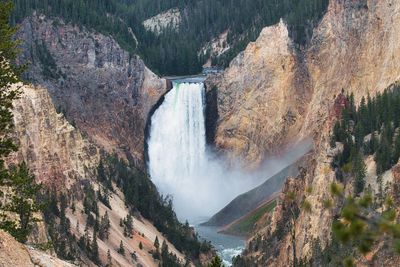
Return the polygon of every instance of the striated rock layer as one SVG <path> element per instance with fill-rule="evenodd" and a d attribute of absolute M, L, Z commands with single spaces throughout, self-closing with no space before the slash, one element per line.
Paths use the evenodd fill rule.
<path fill-rule="evenodd" d="M 400 77 L 400 2 L 391 0 L 354 0 L 350 1 L 332 0 L 324 17 L 316 29 L 308 47 L 301 50 L 295 49 L 284 23 L 265 28 L 255 42 L 249 44 L 245 51 L 238 55 L 223 74 L 208 81 L 209 85 L 218 87 L 218 109 L 220 117 L 216 133 L 216 145 L 227 152 L 229 158 L 241 157 L 247 166 L 256 167 L 265 159 L 266 155 L 277 152 L 284 146 L 300 140 L 308 136 L 313 136 L 329 116 L 334 97 L 343 89 L 354 93 L 357 100 L 368 93 L 372 94 L 381 91 Z"/>
<path fill-rule="evenodd" d="M 20 162 L 24 160 L 35 175 L 37 181 L 51 186 L 55 186 L 59 188 L 69 188 L 71 184 L 84 179 L 95 178 L 95 172 L 100 160 L 100 149 L 82 135 L 82 133 L 69 123 L 66 119 L 63 114 L 57 112 L 46 89 L 38 87 L 28 86 L 21 87 L 22 96 L 14 102 L 14 113 L 15 135 L 19 148 L 17 152 L 12 154 L 10 159 L 14 162 Z"/>
<path fill-rule="evenodd" d="M 57 267 L 72 267 L 77 266 L 70 263 L 66 262 L 47 254 L 30 247 L 27 247 L 19 243 L 12 237 L 7 233 L 0 231 L 0 267 L 8 267 L 12 266 L 25 267 L 48 266 Z"/>
<path fill-rule="evenodd" d="M 7 162 L 9 164 L 26 161 L 30 169 L 38 181 L 50 188 L 54 187 L 60 192 L 67 193 L 74 203 L 75 208 L 67 207 L 66 214 L 71 226 L 71 231 L 78 239 L 86 234 L 85 226 L 87 219 L 84 213 L 82 190 L 82 186 L 90 184 L 97 190 L 102 186 L 97 180 L 97 168 L 101 159 L 100 147 L 92 142 L 90 138 L 75 127 L 70 124 L 62 113 L 57 113 L 50 96 L 46 89 L 24 84 L 21 88 L 21 97 L 14 102 L 14 110 L 15 138 L 19 145 L 19 150 L 11 155 Z M 110 204 L 109 208 L 100 202 L 98 203 L 101 217 L 107 212 L 110 218 L 110 237 L 106 240 L 98 240 L 100 258 L 103 263 L 107 262 L 107 251 L 111 250 L 112 262 L 117 266 L 132 266 L 132 264 L 140 264 L 144 266 L 158 266 L 158 261 L 154 260 L 150 252 L 155 249 L 154 242 L 156 235 L 161 242 L 166 241 L 170 252 L 174 254 L 183 262 L 185 258 L 150 222 L 139 215 L 133 219 L 135 228 L 134 238 L 126 237 L 123 233 L 123 228 L 119 225 L 121 219 L 125 218 L 130 211 L 126 204 L 122 193 L 116 188 L 109 192 Z M 3 242 L 3 237 L 0 231 L 0 266 L 73 266 L 67 264 L 63 265 L 61 261 L 42 252 L 31 248 L 26 249 L 25 247 L 9 237 Z M 35 243 L 48 243 L 45 223 L 40 223 L 35 229 L 29 241 Z M 80 266 L 95 266 L 90 260 L 83 256 L 76 261 Z M 122 256 L 115 251 L 123 240 L 127 256 Z M 3 245 L 10 240 L 15 243 L 16 254 L 9 254 L 14 253 L 8 245 Z M 131 253 L 137 253 L 135 262 L 130 259 Z M 146 250 L 140 249 L 139 245 L 140 241 Z M 88 233 L 93 237 L 93 231 L 89 228 Z M 14 256 L 20 254 L 20 259 Z"/>
<path fill-rule="evenodd" d="M 240 155 L 248 162 L 247 166 L 257 165 L 265 156 L 280 147 L 310 136 L 314 138 L 315 151 L 307 161 L 305 171 L 295 178 L 289 179 L 283 189 L 284 193 L 293 193 L 298 207 L 305 198 L 312 208 L 311 212 L 299 210 L 299 215 L 291 226 L 290 205 L 283 193 L 268 225 L 260 230 L 252 237 L 244 253 L 245 266 L 287 266 L 293 264 L 292 248 L 296 247 L 297 260 L 310 261 L 317 267 L 319 262 L 313 262 L 317 254 L 316 243 L 322 249 L 329 246 L 331 237 L 331 225 L 334 213 L 323 206 L 324 201 L 330 197 L 330 185 L 335 179 L 335 174 L 330 165 L 334 153 L 330 149 L 329 143 L 333 120 L 333 107 L 335 99 L 342 89 L 349 93 L 354 93 L 357 104 L 362 96 L 373 95 L 382 91 L 400 78 L 400 2 L 389 0 L 354 0 L 350 1 L 332 0 L 327 13 L 315 30 L 309 47 L 300 52 L 295 52 L 283 24 L 265 29 L 256 43 L 249 45 L 245 52 L 236 59 L 225 73 L 213 83 L 219 88 L 218 96 L 220 116 L 217 133 L 216 142 L 221 148 L 227 149 L 229 155 Z M 362 266 L 398 266 L 400 259 L 389 252 L 383 241 L 375 247 L 372 255 L 356 259 Z M 377 188 L 373 161 L 369 158 L 366 163 L 368 171 L 367 186 Z M 268 35 L 277 39 L 286 48 L 277 48 L 260 57 L 258 51 L 266 51 L 267 47 L 273 48 L 276 43 L 265 39 Z M 251 73 L 258 70 L 260 77 L 269 77 L 255 86 L 246 81 L 250 77 L 257 84 Z M 397 167 L 383 175 L 383 180 L 391 185 Z M 292 68 L 281 67 L 282 71 L 276 71 L 283 62 L 292 62 Z M 286 120 L 285 112 L 291 110 L 293 120 Z M 295 245 L 291 237 L 290 229 L 295 229 Z M 276 81 L 276 76 L 286 79 L 280 80 L 273 86 L 266 86 Z M 352 192 L 349 183 L 345 187 L 346 192 Z M 259 108 L 271 104 L 274 108 Z M 271 69 L 275 71 L 275 75 L 269 76 Z M 243 266 L 243 262 L 237 262 L 236 266 Z M 261 125 L 269 126 L 264 130 Z M 295 80 L 301 76 L 300 82 Z M 262 65 L 262 70 L 256 69 Z"/>
<path fill-rule="evenodd" d="M 209 87 L 216 86 L 218 90 L 218 108 L 219 118 L 216 132 L 215 143 L 232 159 L 237 156 L 242 157 L 245 167 L 258 167 L 268 154 L 277 152 L 284 147 L 310 136 L 314 139 L 315 151 L 305 163 L 305 172 L 295 178 L 288 180 L 283 189 L 284 193 L 295 193 L 297 205 L 301 206 L 302 199 L 307 199 L 312 208 L 312 212 L 300 211 L 292 227 L 290 220 L 290 206 L 283 193 L 268 225 L 260 229 L 250 241 L 244 253 L 244 262 L 237 262 L 236 266 L 287 266 L 293 263 L 293 244 L 289 230 L 295 228 L 295 243 L 297 259 L 308 260 L 314 257 L 316 242 L 322 249 L 330 245 L 333 212 L 323 207 L 324 200 L 328 198 L 330 185 L 335 179 L 335 173 L 330 167 L 332 156 L 329 145 L 329 138 L 333 120 L 333 107 L 335 99 L 342 89 L 349 93 L 354 93 L 357 104 L 362 96 L 373 95 L 382 91 L 400 78 L 400 2 L 392 0 L 331 0 L 326 14 L 314 31 L 312 39 L 306 48 L 295 49 L 283 22 L 263 30 L 256 42 L 249 44 L 245 51 L 240 54 L 223 74 L 208 81 Z M 389 254 L 381 243 L 374 251 L 377 265 L 398 266 L 399 258 Z M 390 170 L 384 177 L 384 182 L 393 180 Z M 356 259 L 366 265 L 372 264 L 367 258 Z M 369 174 L 367 181 L 375 181 L 374 174 Z M 367 164 L 369 171 L 374 168 L 373 164 Z M 311 185 L 313 190 L 308 194 L 307 190 Z"/>
<path fill-rule="evenodd" d="M 35 84 L 39 84 L 47 89 L 58 111 L 64 113 L 69 121 L 91 137 L 98 144 L 109 153 L 115 152 L 139 166 L 143 168 L 144 131 L 148 114 L 151 108 L 166 90 L 166 81 L 159 78 L 147 68 L 139 57 L 122 50 L 115 40 L 108 36 L 88 31 L 84 28 L 64 23 L 58 19 L 51 20 L 47 18 L 34 15 L 24 20 L 17 36 L 23 41 L 22 46 L 23 53 L 19 61 L 31 63 L 25 77 Z"/>

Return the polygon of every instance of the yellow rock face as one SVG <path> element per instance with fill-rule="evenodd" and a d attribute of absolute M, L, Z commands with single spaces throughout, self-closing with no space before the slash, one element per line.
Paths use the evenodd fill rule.
<path fill-rule="evenodd" d="M 100 158 L 99 149 L 82 136 L 81 132 L 75 128 L 66 120 L 62 114 L 57 113 L 49 96 L 47 90 L 30 86 L 23 86 L 21 89 L 22 93 L 21 98 L 14 102 L 14 119 L 16 136 L 19 146 L 19 151 L 12 155 L 10 160 L 14 162 L 26 161 L 31 170 L 35 175 L 37 180 L 46 184 L 55 185 L 61 187 L 68 186 L 78 179 L 89 178 L 93 177 L 93 171 L 97 168 Z"/>
<path fill-rule="evenodd" d="M 221 77 L 216 79 L 215 85 L 218 87 L 219 121 L 216 139 L 216 144 L 227 152 L 228 158 L 240 157 L 246 167 L 256 167 L 265 159 L 266 155 L 277 153 L 283 146 L 294 143 L 306 137 L 318 135 L 319 129 L 327 119 L 333 104 L 333 99 L 343 88 L 347 92 L 354 92 L 357 101 L 368 94 L 374 95 L 400 78 L 400 2 L 388 0 L 381 1 L 370 0 L 364 4 L 359 1 L 331 1 L 327 12 L 314 32 L 310 46 L 306 49 L 296 50 L 288 35 L 287 28 L 283 22 L 263 30 L 256 42 L 249 44 L 245 51 L 238 55 Z"/>
<path fill-rule="evenodd" d="M 7 232 L 0 231 L 0 267 L 9 267 L 13 266 L 24 267 L 47 266 L 58 267 L 72 267 L 76 265 L 63 261 L 45 253 L 23 245 L 19 243 L 11 236 Z"/>

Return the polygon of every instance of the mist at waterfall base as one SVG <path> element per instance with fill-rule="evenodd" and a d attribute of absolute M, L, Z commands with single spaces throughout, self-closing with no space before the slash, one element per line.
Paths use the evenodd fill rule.
<path fill-rule="evenodd" d="M 263 183 L 265 179 L 279 171 L 289 164 L 293 162 L 309 150 L 310 144 L 303 144 L 281 157 L 268 160 L 258 172 L 250 174 L 237 168 L 227 168 L 221 159 L 207 149 L 204 111 L 205 107 L 205 91 L 203 83 L 174 83 L 172 89 L 166 94 L 163 103 L 154 113 L 151 119 L 151 129 L 148 141 L 149 171 L 151 178 L 163 195 L 172 195 L 174 208 L 180 220 L 189 220 L 192 224 L 202 219 L 207 219 L 222 208 L 237 196 Z"/>

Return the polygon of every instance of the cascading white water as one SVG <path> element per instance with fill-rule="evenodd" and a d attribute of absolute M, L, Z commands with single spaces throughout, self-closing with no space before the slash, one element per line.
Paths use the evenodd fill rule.
<path fill-rule="evenodd" d="M 173 87 L 166 95 L 162 104 L 154 113 L 151 119 L 151 128 L 148 143 L 148 165 L 151 178 L 163 195 L 172 195 L 174 207 L 180 219 L 188 219 L 193 222 L 201 217 L 207 217 L 212 215 L 223 207 L 236 196 L 260 184 L 268 174 L 271 175 L 286 166 L 288 162 L 293 162 L 296 157 L 291 156 L 292 160 L 286 159 L 276 161 L 272 160 L 259 174 L 255 173 L 250 174 L 231 167 L 227 169 L 222 161 L 206 151 L 205 122 L 204 110 L 205 106 L 205 89 L 203 83 L 182 83 L 174 82 Z M 304 155 L 301 151 L 298 155 Z"/>
<path fill-rule="evenodd" d="M 190 207 L 187 202 L 189 195 L 184 192 L 191 192 L 193 179 L 199 175 L 204 167 L 206 160 L 205 124 L 204 111 L 204 87 L 203 83 L 174 83 L 173 89 L 166 95 L 163 103 L 152 116 L 151 132 L 148 144 L 149 166 L 150 175 L 163 194 L 173 194 L 175 208 L 187 216 L 186 207 L 190 209 L 195 207 Z M 176 195 L 177 189 L 183 189 L 180 193 Z"/>
<path fill-rule="evenodd" d="M 154 114 L 152 118 L 152 125 L 149 144 L 150 174 L 153 179 L 161 188 L 165 189 L 170 185 L 177 186 L 184 185 L 185 179 L 190 179 L 205 161 L 205 132 L 204 109 L 204 87 L 202 83 L 175 83 L 173 88 L 166 96 L 164 102 Z"/>
<path fill-rule="evenodd" d="M 174 207 L 178 215 L 182 219 L 194 220 L 212 215 L 220 209 L 237 195 L 255 186 L 255 182 L 232 169 L 226 170 L 221 162 L 211 155 L 207 154 L 206 148 L 205 123 L 204 111 L 205 107 L 205 89 L 203 83 L 179 83 L 175 82 L 171 91 L 167 93 L 161 106 L 156 110 L 151 119 L 151 129 L 148 141 L 148 152 L 149 160 L 148 165 L 151 178 L 163 195 L 172 195 Z"/>

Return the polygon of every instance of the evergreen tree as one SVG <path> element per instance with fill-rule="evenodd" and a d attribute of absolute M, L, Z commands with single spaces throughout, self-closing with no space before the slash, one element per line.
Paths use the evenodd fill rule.
<path fill-rule="evenodd" d="M 111 226 L 110 223 L 108 212 L 106 211 L 104 215 L 101 219 L 99 229 L 99 237 L 101 240 L 108 239 L 109 237 L 109 230 Z"/>
<path fill-rule="evenodd" d="M 391 167 L 390 162 L 391 164 L 391 149 L 389 143 L 389 142 L 386 137 L 386 135 L 382 134 L 380 143 L 375 155 L 375 159 L 377 167 L 377 173 L 378 175 L 383 173 Z"/>
<path fill-rule="evenodd" d="M 209 267 L 224 267 L 224 266 L 220 257 L 218 256 L 216 256 L 208 266 Z"/>
<path fill-rule="evenodd" d="M 40 211 L 43 207 L 37 201 L 38 194 L 42 186 L 35 183 L 35 177 L 31 175 L 26 164 L 23 162 L 12 170 L 9 178 L 6 183 L 12 190 L 10 197 L 10 202 L 9 200 L 2 210 L 9 212 L 16 213 L 19 219 L 18 223 L 11 219 L 4 217 L 0 225 L 1 228 L 9 232 L 19 241 L 23 243 L 26 242 L 27 238 L 31 231 L 33 223 L 39 221 L 34 217 L 34 213 Z"/>
<path fill-rule="evenodd" d="M 33 189 L 29 192 L 23 183 L 27 183 L 31 182 L 30 175 L 23 172 L 23 165 L 19 166 L 16 172 L 11 175 L 4 165 L 4 160 L 12 151 L 16 151 L 17 148 L 10 135 L 14 127 L 12 109 L 13 105 L 13 101 L 17 99 L 19 95 L 19 88 L 13 85 L 20 81 L 20 76 L 24 68 L 14 65 L 18 54 L 18 41 L 14 41 L 13 37 L 16 31 L 16 27 L 11 27 L 8 22 L 13 5 L 12 1 L 0 1 L 0 186 L 8 185 L 9 186 L 14 186 L 13 193 L 21 186 L 25 191 L 20 194 L 28 194 L 28 198 L 35 192 L 37 186 L 32 182 Z M 9 232 L 20 241 L 25 242 L 26 238 L 30 231 L 32 219 L 32 214 L 36 209 L 35 203 L 29 205 L 28 201 L 35 201 L 31 198 L 24 200 L 17 195 L 11 200 L 19 203 L 6 203 L 0 202 L 0 228 Z M 8 218 L 4 212 L 10 212 L 18 211 L 19 223 L 14 222 Z M 0 196 L 3 196 L 3 190 L 0 190 Z M 16 210 L 21 207 L 23 210 Z"/>
<path fill-rule="evenodd" d="M 126 218 L 122 221 L 124 229 L 124 236 L 126 236 L 132 238 L 133 236 L 133 218 L 129 213 Z"/>
<path fill-rule="evenodd" d="M 400 133 L 398 133 L 395 139 L 393 153 L 392 162 L 393 164 L 397 164 L 399 160 L 400 156 Z"/>
<path fill-rule="evenodd" d="M 18 54 L 18 50 L 17 47 L 19 43 L 18 41 L 14 41 L 13 37 L 16 31 L 16 27 L 10 27 L 9 22 L 10 13 L 13 7 L 12 1 L 0 1 L 0 149 L 0 185 L 8 177 L 8 173 L 4 165 L 4 158 L 9 155 L 12 151 L 16 151 L 17 148 L 10 136 L 10 134 L 13 129 L 13 115 L 12 113 L 13 101 L 19 97 L 19 88 L 13 87 L 13 84 L 20 82 L 19 78 L 25 67 L 19 67 L 14 64 Z"/>
<path fill-rule="evenodd" d="M 106 267 L 111 267 L 112 265 L 112 259 L 110 250 L 108 248 L 107 255 L 107 263 Z"/>
<path fill-rule="evenodd" d="M 354 131 L 355 141 L 356 148 L 359 149 L 363 146 L 365 133 L 364 130 L 362 123 L 358 123 L 356 126 Z"/>
<path fill-rule="evenodd" d="M 161 252 L 162 258 L 167 258 L 168 256 L 168 246 L 164 238 L 161 248 Z"/>
<path fill-rule="evenodd" d="M 100 264 L 99 252 L 98 249 L 97 236 L 97 232 L 94 232 L 92 242 L 90 252 L 91 250 L 91 258 L 95 264 Z"/>
<path fill-rule="evenodd" d="M 353 161 L 353 171 L 352 169 L 354 180 L 354 194 L 357 196 L 361 193 L 363 192 L 365 184 L 366 170 L 366 166 L 364 162 L 362 154 L 358 152 L 355 157 Z"/>
<path fill-rule="evenodd" d="M 107 35 L 112 35 L 122 47 L 131 53 L 137 53 L 141 54 L 148 66 L 160 74 L 191 74 L 200 72 L 203 64 L 209 57 L 197 54 L 205 44 L 229 29 L 227 43 L 230 49 L 221 55 L 212 55 L 208 52 L 212 59 L 213 64 L 221 66 L 228 66 L 230 61 L 240 52 L 244 50 L 249 42 L 255 41 L 263 27 L 277 24 L 282 17 L 286 21 L 290 35 L 297 45 L 304 46 L 311 37 L 312 29 L 318 22 L 327 9 L 329 0 L 310 0 L 288 1 L 264 0 L 233 0 L 229 1 L 219 0 L 188 1 L 178 0 L 138 0 L 134 1 L 100 0 L 81 1 L 71 0 L 48 0 L 44 1 L 30 0 L 14 0 L 17 8 L 12 19 L 15 23 L 21 21 L 24 17 L 32 14 L 34 10 L 49 17 L 62 17 L 65 21 L 92 28 Z M 142 22 L 146 19 L 173 8 L 180 8 L 181 16 L 179 28 L 168 27 L 161 32 L 156 34 L 145 29 Z M 133 38 L 130 29 L 134 31 L 139 43 Z"/>
<path fill-rule="evenodd" d="M 139 249 L 142 250 L 143 249 L 143 245 L 141 241 L 139 244 Z"/>
<path fill-rule="evenodd" d="M 159 243 L 158 236 L 156 236 L 154 243 L 154 248 L 155 246 L 156 250 L 158 250 L 160 245 Z"/>
<path fill-rule="evenodd" d="M 125 250 L 122 240 L 120 241 L 120 245 L 117 252 L 122 255 L 125 255 Z"/>

